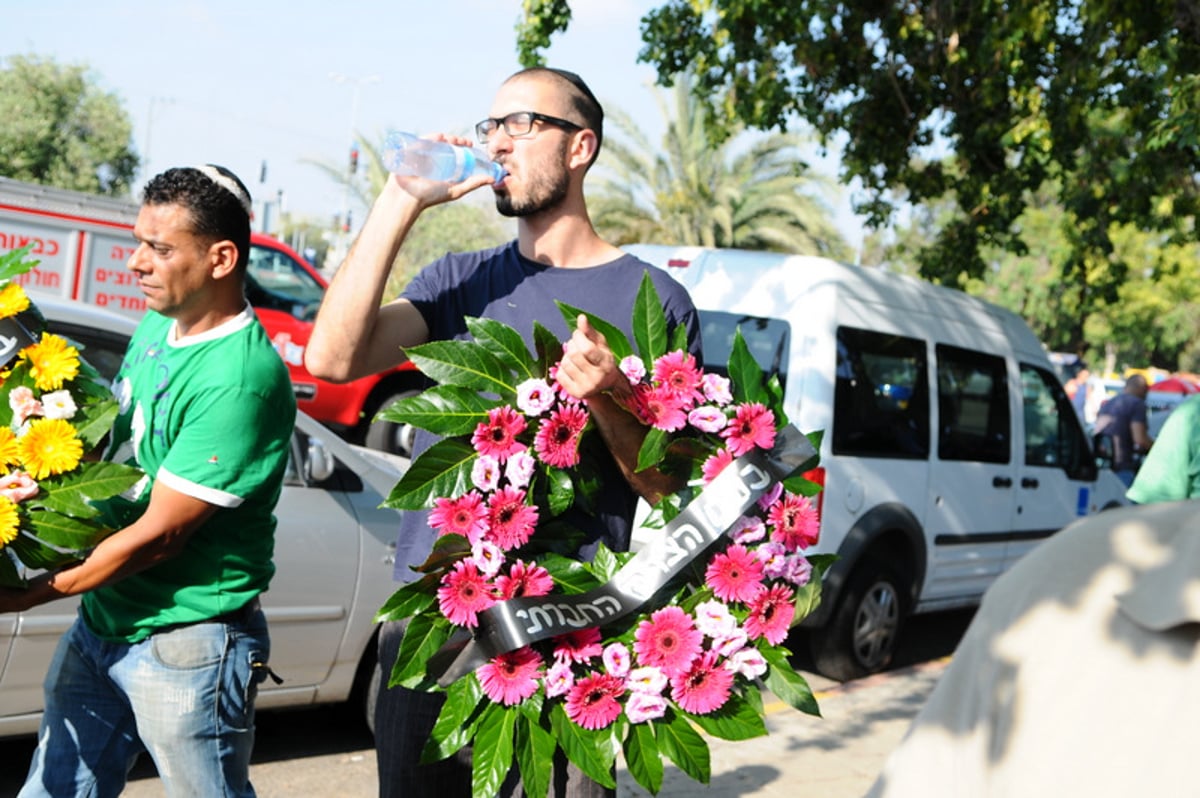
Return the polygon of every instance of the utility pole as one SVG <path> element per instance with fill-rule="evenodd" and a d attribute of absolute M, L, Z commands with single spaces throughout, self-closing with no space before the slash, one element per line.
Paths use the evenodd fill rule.
<path fill-rule="evenodd" d="M 356 158 L 357 153 L 356 132 L 358 110 L 361 90 L 364 85 L 379 82 L 380 76 L 376 74 L 356 78 L 332 71 L 329 75 L 330 79 L 338 83 L 349 84 L 353 87 L 349 129 L 352 158 Z M 338 263 L 348 249 L 350 210 L 349 205 L 351 182 L 354 178 L 353 172 L 349 170 L 344 185 L 341 209 L 339 218 L 338 243 Z"/>

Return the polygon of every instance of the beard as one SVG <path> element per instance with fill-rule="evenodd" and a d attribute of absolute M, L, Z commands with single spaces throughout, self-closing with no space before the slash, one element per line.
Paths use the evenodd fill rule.
<path fill-rule="evenodd" d="M 497 211 L 505 217 L 524 217 L 534 215 L 556 207 L 566 198 L 569 187 L 569 175 L 562 165 L 567 153 L 567 142 L 565 138 L 562 144 L 555 153 L 553 161 L 547 160 L 535 166 L 527 191 L 520 197 L 513 196 L 512 192 L 496 193 L 495 200 Z"/>

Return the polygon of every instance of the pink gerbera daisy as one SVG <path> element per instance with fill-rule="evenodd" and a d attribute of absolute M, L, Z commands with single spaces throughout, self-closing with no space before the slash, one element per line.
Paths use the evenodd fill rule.
<path fill-rule="evenodd" d="M 437 593 L 440 611 L 455 625 L 472 627 L 478 624 L 477 613 L 487 609 L 495 603 L 489 584 L 475 565 L 466 561 L 460 561 L 455 564 L 454 570 L 445 575 Z"/>
<path fill-rule="evenodd" d="M 688 672 L 674 679 L 672 685 L 672 699 L 683 709 L 694 714 L 707 714 L 723 706 L 729 698 L 734 676 L 733 672 L 717 663 L 718 653 L 710 650 L 696 660 Z"/>
<path fill-rule="evenodd" d="M 484 692 L 494 702 L 509 706 L 517 704 L 534 694 L 538 688 L 539 669 L 542 664 L 542 657 L 532 649 L 527 646 L 500 655 L 478 668 L 476 672 Z"/>
<path fill-rule="evenodd" d="M 586 426 L 588 418 L 587 411 L 580 405 L 567 405 L 554 410 L 549 417 L 541 422 L 534 443 L 534 449 L 541 460 L 552 467 L 567 468 L 578 464 L 580 458 L 578 450 L 580 436 Z"/>
<path fill-rule="evenodd" d="M 775 433 L 775 419 L 772 411 L 759 403 L 748 403 L 737 406 L 735 417 L 720 434 L 727 439 L 727 444 L 735 456 L 740 456 L 756 448 L 769 449 L 774 445 Z"/>
<path fill-rule="evenodd" d="M 535 530 L 538 519 L 538 508 L 525 503 L 526 491 L 510 487 L 505 487 L 493 494 L 488 502 L 489 524 L 489 535 L 496 544 L 506 551 L 522 545 L 527 542 Z"/>
<path fill-rule="evenodd" d="M 786 637 L 794 616 L 793 593 L 789 588 L 783 585 L 776 585 L 761 593 L 750 605 L 750 613 L 744 624 L 744 628 L 751 639 L 764 638 L 773 645 L 781 643 Z"/>
<path fill-rule="evenodd" d="M 595 627 L 572 632 L 553 638 L 554 646 L 554 658 L 559 661 L 583 663 L 594 657 L 601 656 L 603 651 L 599 629 Z"/>
<path fill-rule="evenodd" d="M 679 350 L 674 350 L 657 359 L 653 366 L 653 380 L 682 401 L 690 404 L 705 399 L 701 389 L 703 374 L 697 366 L 693 354 Z"/>
<path fill-rule="evenodd" d="M 568 718 L 583 728 L 594 730 L 608 727 L 621 714 L 621 705 L 618 700 L 625 692 L 624 682 L 620 678 L 607 674 L 594 673 L 576 681 L 568 693 L 565 704 L 565 708 Z"/>
<path fill-rule="evenodd" d="M 546 569 L 536 564 L 527 564 L 521 560 L 517 560 L 510 569 L 508 574 L 497 577 L 495 585 L 499 596 L 502 600 L 527 596 L 541 596 L 548 595 L 553 588 L 553 579 Z"/>
<path fill-rule="evenodd" d="M 733 454 L 727 449 L 722 449 L 714 455 L 706 459 L 702 466 L 702 473 L 705 484 L 712 482 L 733 460 Z"/>
<path fill-rule="evenodd" d="M 474 544 L 487 530 L 488 509 L 484 503 L 483 498 L 477 491 L 471 491 L 457 499 L 437 498 L 428 518 L 430 526 L 442 535 L 451 534 L 462 535 Z"/>
<path fill-rule="evenodd" d="M 488 411 L 488 421 L 479 423 L 472 437 L 472 444 L 479 453 L 495 458 L 499 463 L 504 463 L 508 457 L 525 447 L 516 439 L 526 428 L 526 420 L 522 415 L 511 407 L 507 405 Z"/>
<path fill-rule="evenodd" d="M 782 544 L 790 551 L 795 551 L 815 544 L 819 537 L 819 519 L 815 508 L 808 498 L 786 493 L 781 500 L 772 505 L 768 513 L 767 522 L 773 526 L 771 539 Z"/>
<path fill-rule="evenodd" d="M 654 387 L 644 384 L 634 385 L 634 411 L 643 423 L 664 431 L 673 432 L 684 428 L 687 423 L 687 415 L 684 401 L 662 386 Z"/>
<path fill-rule="evenodd" d="M 763 566 L 756 556 L 750 552 L 743 546 L 735 543 L 729 546 L 725 551 L 714 556 L 706 569 L 705 580 L 717 597 L 725 601 L 733 601 L 748 602 L 762 591 Z"/>
<path fill-rule="evenodd" d="M 669 677 L 686 672 L 695 658 L 699 655 L 704 636 L 695 628 L 689 615 L 678 606 L 669 606 L 653 612 L 649 620 L 640 621 L 635 636 L 635 650 L 640 664 L 659 667 Z"/>

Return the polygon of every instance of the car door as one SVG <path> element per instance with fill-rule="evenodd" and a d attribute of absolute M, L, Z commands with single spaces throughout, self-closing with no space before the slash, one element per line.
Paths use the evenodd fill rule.
<path fill-rule="evenodd" d="M 937 451 L 930 463 L 930 488 L 925 516 L 928 539 L 933 543 L 923 602 L 979 596 L 1003 569 L 1015 492 L 1010 397 L 1007 363 L 1003 357 L 940 343 L 935 348 L 938 401 Z"/>

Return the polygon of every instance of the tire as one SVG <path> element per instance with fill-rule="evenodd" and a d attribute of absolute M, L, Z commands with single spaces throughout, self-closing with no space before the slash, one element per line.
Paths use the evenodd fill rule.
<path fill-rule="evenodd" d="M 867 558 L 857 566 L 847 582 L 828 622 L 823 628 L 812 630 L 809 638 L 810 650 L 816 670 L 824 676 L 840 681 L 848 681 L 884 670 L 890 663 L 895 653 L 900 632 L 908 610 L 908 583 L 894 568 Z"/>
<path fill-rule="evenodd" d="M 364 442 L 365 447 L 411 458 L 415 429 L 412 425 L 372 420 L 366 430 Z M 410 390 L 396 393 L 385 397 L 378 405 L 372 416 L 401 399 L 416 395 L 421 391 Z"/>

